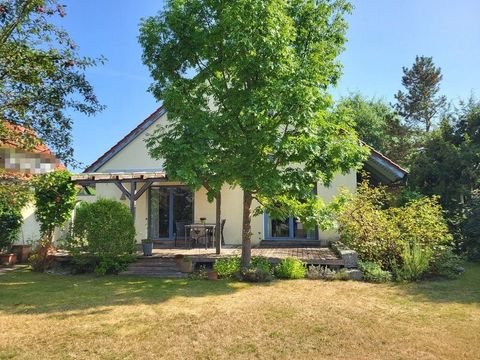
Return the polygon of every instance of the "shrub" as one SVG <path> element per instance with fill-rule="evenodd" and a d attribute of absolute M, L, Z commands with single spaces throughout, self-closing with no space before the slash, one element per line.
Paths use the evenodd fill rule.
<path fill-rule="evenodd" d="M 430 274 L 445 277 L 452 279 L 457 278 L 463 271 L 462 265 L 464 260 L 459 256 L 454 253 L 452 247 L 448 247 L 436 255 L 432 257 L 430 264 L 429 270 Z"/>
<path fill-rule="evenodd" d="M 14 209 L 12 210 L 7 210 L 3 212 L 0 212 L 0 252 L 3 250 L 8 251 L 14 242 L 17 238 L 22 222 L 23 218 L 20 212 Z"/>
<path fill-rule="evenodd" d="M 97 265 L 94 270 L 97 275 L 116 274 L 126 270 L 129 264 L 135 260 L 135 256 L 130 254 L 126 254 L 122 255 L 104 255 L 99 257 Z"/>
<path fill-rule="evenodd" d="M 272 275 L 270 270 L 265 270 L 265 268 L 256 267 L 252 267 L 250 268 L 245 270 L 241 270 L 240 275 L 240 279 L 247 282 L 270 282 L 272 279 Z"/>
<path fill-rule="evenodd" d="M 240 269 L 241 260 L 237 255 L 232 257 L 224 258 L 216 260 L 214 264 L 213 268 L 218 274 L 219 278 L 232 278 L 235 274 L 239 273 Z"/>
<path fill-rule="evenodd" d="M 466 209 L 466 218 L 463 223 L 462 228 L 465 249 L 467 255 L 469 259 L 476 261 L 480 261 L 480 190 L 476 190 L 472 192 L 472 197 Z"/>
<path fill-rule="evenodd" d="M 413 243 L 419 244 L 423 251 L 430 251 L 434 253 L 452 242 L 452 237 L 448 231 L 448 227 L 443 217 L 442 209 L 439 204 L 436 197 L 425 197 L 411 201 L 402 207 L 389 207 L 390 200 L 384 188 L 369 188 L 365 182 L 360 185 L 358 192 L 346 206 L 338 217 L 342 239 L 347 246 L 356 251 L 362 260 L 380 264 L 383 269 L 393 270 L 393 264 L 403 268 L 403 259 L 402 255 L 406 245 Z"/>
<path fill-rule="evenodd" d="M 133 218 L 129 210 L 125 205 L 113 200 L 101 199 L 93 203 L 82 203 L 77 209 L 73 227 L 73 235 L 69 241 L 69 247 L 77 261 L 80 265 L 84 261 L 85 253 L 91 257 L 97 274 L 117 273 L 126 268 L 127 264 L 133 260 L 132 256 L 135 252 L 135 230 Z M 86 268 L 91 269 L 88 260 Z"/>
<path fill-rule="evenodd" d="M 412 245 L 408 244 L 405 248 L 401 255 L 402 259 L 402 267 L 395 269 L 395 276 L 396 280 L 403 281 L 414 281 L 420 279 L 425 273 L 428 270 L 431 257 L 432 257 L 432 252 L 429 248 L 423 250 L 419 244 L 414 244 Z"/>
<path fill-rule="evenodd" d="M 8 175 L 0 168 L 0 252 L 3 250 L 9 250 L 14 241 L 16 240 L 23 221 L 21 211 L 31 199 L 31 192 L 29 182 L 11 175 Z"/>
<path fill-rule="evenodd" d="M 335 270 L 331 269 L 326 266 L 323 267 L 319 265 L 318 266 L 312 265 L 308 267 L 307 271 L 306 276 L 308 279 L 317 280 L 332 280 L 334 279 L 336 274 Z"/>
<path fill-rule="evenodd" d="M 59 170 L 37 176 L 33 182 L 35 192 L 34 193 L 35 203 L 36 209 L 35 216 L 40 224 L 41 237 L 38 250 L 38 257 L 37 261 L 32 267 L 38 271 L 44 271 L 48 266 L 48 252 L 53 244 L 53 237 L 56 226 L 62 226 L 65 222 L 71 218 L 71 214 L 75 204 L 76 198 L 76 188 L 70 180 L 70 173 L 65 170 Z"/>
<path fill-rule="evenodd" d="M 363 273 L 365 281 L 371 282 L 380 283 L 391 281 L 392 277 L 391 273 L 387 270 L 383 270 L 380 265 L 374 262 L 364 261 L 360 261 L 358 264 L 359 268 Z"/>
<path fill-rule="evenodd" d="M 304 263 L 298 259 L 292 258 L 284 258 L 274 269 L 274 273 L 276 277 L 283 279 L 297 279 L 304 278 L 306 273 L 306 268 Z"/>
<path fill-rule="evenodd" d="M 272 271 L 272 265 L 270 261 L 265 257 L 261 256 L 253 256 L 251 259 L 251 268 L 258 269 L 259 269 L 265 272 L 271 273 Z"/>

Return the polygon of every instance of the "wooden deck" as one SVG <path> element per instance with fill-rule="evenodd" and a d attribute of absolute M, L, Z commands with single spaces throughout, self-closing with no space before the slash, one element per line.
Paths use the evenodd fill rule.
<path fill-rule="evenodd" d="M 344 261 L 335 254 L 330 248 L 322 247 L 284 247 L 280 248 L 252 248 L 252 256 L 262 256 L 267 258 L 273 263 L 278 263 L 283 259 L 289 257 L 297 258 L 308 264 L 334 266 L 336 267 L 344 265 Z M 213 263 L 216 259 L 231 256 L 241 256 L 241 247 L 226 247 L 221 249 L 221 254 L 217 255 L 214 249 L 195 248 L 191 249 L 177 248 L 162 248 L 153 250 L 153 257 L 160 258 L 170 259 L 180 254 L 191 257 L 194 262 L 199 263 Z M 142 254 L 139 251 L 139 258 L 144 258 Z"/>

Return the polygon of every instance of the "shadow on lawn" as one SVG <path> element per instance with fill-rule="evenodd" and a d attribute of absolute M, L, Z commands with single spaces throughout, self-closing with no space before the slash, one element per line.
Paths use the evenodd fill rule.
<path fill-rule="evenodd" d="M 0 277 L 0 312 L 5 312 L 18 314 L 47 313 L 63 313 L 55 315 L 63 317 L 93 315 L 109 312 L 107 307 L 138 304 L 159 304 L 175 297 L 199 297 L 231 294 L 238 290 L 243 284 L 224 281 L 213 281 L 178 279 L 172 280 L 167 279 L 111 276 L 99 277 L 83 275 L 68 276 L 33 273 L 28 270 L 20 270 Z"/>
<path fill-rule="evenodd" d="M 480 303 L 480 263 L 465 263 L 465 272 L 458 279 L 452 280 L 443 280 L 425 281 L 403 285 L 398 285 L 400 289 L 417 300 L 421 301 L 443 303 L 460 303 L 465 304 L 476 303 Z"/>

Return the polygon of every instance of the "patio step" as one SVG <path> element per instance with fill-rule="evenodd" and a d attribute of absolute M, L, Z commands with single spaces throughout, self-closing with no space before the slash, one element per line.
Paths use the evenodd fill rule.
<path fill-rule="evenodd" d="M 166 278 L 185 278 L 189 275 L 181 272 L 180 272 L 174 260 L 162 258 L 140 258 L 135 262 L 130 264 L 126 271 L 124 271 L 118 275 L 131 276 L 148 276 Z"/>

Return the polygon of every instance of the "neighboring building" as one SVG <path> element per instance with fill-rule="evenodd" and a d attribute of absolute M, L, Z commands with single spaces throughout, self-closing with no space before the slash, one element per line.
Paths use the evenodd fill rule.
<path fill-rule="evenodd" d="M 3 178 L 28 179 L 36 175 L 47 173 L 59 169 L 65 169 L 64 165 L 59 161 L 46 145 L 39 143 L 28 150 L 19 149 L 16 143 L 7 138 L 0 137 L 0 170 Z M 40 227 L 35 217 L 35 205 L 29 204 L 22 210 L 23 222 L 16 244 L 26 244 L 36 242 L 40 237 Z M 10 134 L 14 133 L 17 137 L 21 138 L 26 129 L 20 126 L 13 126 L 5 123 L 2 125 L 7 127 Z"/>
<path fill-rule="evenodd" d="M 72 177 L 79 184 L 96 184 L 96 196 L 114 199 L 129 205 L 135 216 L 135 224 L 137 231 L 137 241 L 146 238 L 157 240 L 174 240 L 177 222 L 186 223 L 199 222 L 201 218 L 206 218 L 206 223 L 213 223 L 215 219 L 215 204 L 207 201 L 205 188 L 193 192 L 178 182 L 170 181 L 163 171 L 162 162 L 152 159 L 148 154 L 144 140 L 147 134 L 153 131 L 155 127 L 166 123 L 167 117 L 166 110 L 161 107 L 147 118 L 85 170 L 84 174 L 79 174 Z M 307 231 L 298 219 L 291 217 L 282 221 L 270 219 L 267 213 L 263 215 L 252 218 L 252 244 L 258 244 L 261 240 L 318 241 L 324 244 L 337 237 L 337 233 L 333 231 L 324 232 L 317 230 Z M 225 184 L 222 190 L 222 218 L 226 219 L 224 237 L 227 245 L 241 245 L 242 225 L 242 205 L 243 197 L 242 190 L 238 187 L 233 188 Z M 372 151 L 370 158 L 365 162 L 365 170 L 379 182 L 387 184 L 404 180 L 407 172 L 376 151 Z M 343 188 L 353 192 L 357 189 L 357 173 L 352 171 L 345 175 L 338 174 L 328 188 L 318 184 L 316 193 L 328 202 Z"/>

